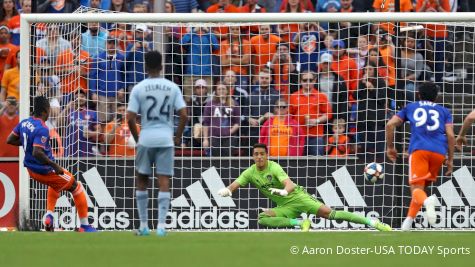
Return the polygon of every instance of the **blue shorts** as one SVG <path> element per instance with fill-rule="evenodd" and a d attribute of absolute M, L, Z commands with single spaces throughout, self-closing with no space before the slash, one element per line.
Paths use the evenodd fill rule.
<path fill-rule="evenodd" d="M 137 148 L 136 164 L 136 168 L 139 174 L 152 176 L 152 166 L 155 165 L 156 169 L 156 174 L 160 175 L 173 176 L 174 172 L 174 147 L 146 147 L 139 145 Z"/>

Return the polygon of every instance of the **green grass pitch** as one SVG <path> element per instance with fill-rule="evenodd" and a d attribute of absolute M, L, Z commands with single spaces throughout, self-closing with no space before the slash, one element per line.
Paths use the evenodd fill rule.
<path fill-rule="evenodd" d="M 146 237 L 136 237 L 130 232 L 100 232 L 95 234 L 68 232 L 47 233 L 43 232 L 10 232 L 0 233 L 0 265 L 9 267 L 24 266 L 38 267 L 43 266 L 80 267 L 103 266 L 109 267 L 126 266 L 181 266 L 188 267 L 237 266 L 248 267 L 283 266 L 287 267 L 298 266 L 362 266 L 367 267 L 376 266 L 380 267 L 396 266 L 407 267 L 411 266 L 432 267 L 436 266 L 453 267 L 475 266 L 475 232 L 393 232 L 387 233 L 367 231 L 351 232 L 332 232 L 318 231 L 309 233 L 291 232 L 170 232 L 166 238 L 159 238 L 153 234 Z M 444 252 L 451 253 L 444 256 Z"/>

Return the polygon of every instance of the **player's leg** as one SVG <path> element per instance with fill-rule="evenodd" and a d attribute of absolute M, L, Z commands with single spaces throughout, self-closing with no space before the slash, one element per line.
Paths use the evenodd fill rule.
<path fill-rule="evenodd" d="M 137 148 L 136 163 L 136 191 L 135 191 L 137 207 L 140 221 L 140 225 L 138 229 L 135 234 L 140 236 L 149 235 L 148 218 L 148 185 L 149 177 L 152 173 L 152 163 L 150 159 L 149 150 L 152 148 L 147 148 L 139 145 Z"/>
<path fill-rule="evenodd" d="M 88 206 L 86 197 L 86 193 L 83 186 L 81 182 L 74 181 L 70 188 L 66 189 L 68 191 L 72 194 L 76 208 L 80 221 L 80 225 L 79 232 L 96 232 L 97 230 L 89 224 L 88 219 Z M 65 170 L 65 174 L 67 173 Z M 73 175 L 68 172 L 72 176 Z"/>
<path fill-rule="evenodd" d="M 290 207 L 278 207 L 271 209 L 267 209 L 260 213 L 258 219 L 259 224 L 267 227 L 276 228 L 281 228 L 298 226 L 302 226 L 302 220 L 296 219 L 299 214 L 296 210 Z"/>
<path fill-rule="evenodd" d="M 47 210 L 46 215 L 44 220 L 45 230 L 48 231 L 54 231 L 54 220 L 53 215 L 55 208 L 57 200 L 59 197 L 60 193 L 53 188 L 54 187 L 48 186 L 47 199 Z"/>
<path fill-rule="evenodd" d="M 386 224 L 382 223 L 377 219 L 370 219 L 355 213 L 344 211 L 333 210 L 326 205 L 322 204 L 316 213 L 317 217 L 320 217 L 331 220 L 342 220 L 354 223 L 363 224 L 375 228 L 380 231 L 390 231 L 392 230 L 390 226 Z"/>
<path fill-rule="evenodd" d="M 155 155 L 155 160 L 156 172 L 158 177 L 159 191 L 157 198 L 158 200 L 158 219 L 157 236 L 166 236 L 166 217 L 169 209 L 171 196 L 169 186 L 169 182 L 174 173 L 173 166 L 174 168 L 174 147 L 167 147 L 165 148 L 157 148 Z"/>

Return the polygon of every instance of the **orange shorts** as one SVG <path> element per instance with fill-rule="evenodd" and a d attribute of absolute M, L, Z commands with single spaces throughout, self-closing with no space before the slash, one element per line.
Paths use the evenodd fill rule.
<path fill-rule="evenodd" d="M 46 174 L 39 174 L 34 172 L 30 170 L 28 170 L 30 177 L 39 182 L 53 188 L 55 191 L 59 192 L 63 190 L 66 190 L 70 188 L 74 182 L 75 178 L 74 177 L 69 171 L 65 170 L 64 169 L 64 174 L 60 175 L 57 174 L 53 172 L 45 175 Z"/>
<path fill-rule="evenodd" d="M 445 156 L 441 154 L 429 151 L 423 150 L 415 150 L 409 157 L 409 185 L 421 185 L 425 186 L 435 181 L 436 181 L 438 175 L 445 160 Z"/>

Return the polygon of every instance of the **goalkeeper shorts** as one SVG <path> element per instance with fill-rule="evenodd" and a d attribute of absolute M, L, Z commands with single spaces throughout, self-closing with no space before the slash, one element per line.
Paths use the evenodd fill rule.
<path fill-rule="evenodd" d="M 312 214 L 317 214 L 318 211 L 323 204 L 323 203 L 318 200 L 314 197 L 306 193 L 303 193 L 296 196 L 289 202 L 285 204 L 277 206 L 278 207 L 270 209 L 276 213 L 276 217 L 297 218 L 303 213 Z"/>

